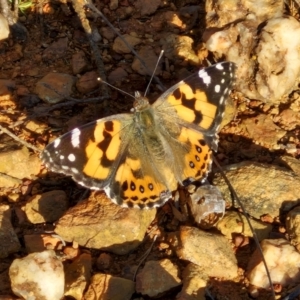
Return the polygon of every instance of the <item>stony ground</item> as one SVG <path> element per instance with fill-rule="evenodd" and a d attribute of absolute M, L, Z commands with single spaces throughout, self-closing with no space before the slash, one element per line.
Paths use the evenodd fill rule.
<path fill-rule="evenodd" d="M 26 40 L 23 35 L 0 42 L 0 125 L 18 137 L 21 142 L 4 132 L 0 136 L 0 201 L 4 210 L 11 209 L 8 216 L 13 226 L 6 224 L 6 230 L 15 232 L 18 240 L 6 240 L 8 245 L 1 244 L 0 281 L 0 295 L 12 295 L 8 277 L 8 268 L 14 259 L 43 248 L 45 244 L 55 249 L 58 242 L 50 237 L 40 245 L 42 239 L 35 239 L 34 235 L 46 235 L 55 228 L 54 224 L 68 208 L 74 208 L 82 200 L 88 198 L 89 192 L 62 175 L 48 173 L 39 160 L 38 153 L 53 139 L 75 127 L 105 116 L 129 111 L 132 106 L 132 99 L 118 91 L 100 85 L 96 78 L 104 74 L 108 82 L 131 95 L 135 90 L 144 91 L 149 81 L 149 77 L 162 47 L 167 50 L 156 73 L 158 78 L 151 86 L 149 98 L 154 101 L 162 91 L 206 64 L 204 59 L 210 57 L 201 40 L 205 25 L 205 12 L 204 3 L 200 1 L 108 1 L 96 1 L 96 5 L 113 25 L 113 30 L 93 11 L 86 12 L 91 26 L 90 41 L 86 35 L 78 15 L 84 12 L 69 3 L 51 2 L 33 3 L 30 9 L 19 17 L 28 31 Z M 293 165 L 294 171 L 300 168 L 297 162 L 299 155 L 299 111 L 285 103 L 276 107 L 258 100 L 247 100 L 239 94 L 234 94 L 230 121 L 220 133 L 220 144 L 217 156 L 223 166 L 248 161 L 272 164 L 278 166 Z M 187 262 L 179 259 L 168 243 L 171 233 L 177 232 L 180 225 L 193 225 L 193 221 L 167 205 L 159 209 L 152 224 L 140 224 L 141 232 L 147 231 L 147 237 L 137 249 L 123 256 L 119 248 L 111 252 L 97 250 L 98 246 L 87 244 L 85 248 L 69 242 L 63 252 L 73 258 L 79 253 L 89 253 L 92 273 L 99 271 L 115 276 L 130 277 L 134 273 L 132 269 L 147 250 L 152 249 L 147 260 L 171 259 L 180 272 L 186 268 Z M 215 299 L 250 299 L 245 288 L 248 283 L 244 276 L 244 270 L 255 246 L 251 240 L 245 247 L 239 248 L 232 244 L 238 259 L 239 277 L 233 281 L 211 280 L 211 292 Z M 273 235 L 285 237 L 284 216 L 278 217 L 275 211 L 280 209 L 284 199 L 277 198 L 267 212 L 263 211 L 268 223 L 273 225 Z M 260 177 L 247 189 L 238 190 L 244 198 L 259 199 L 255 192 L 267 176 L 260 170 L 255 169 L 255 178 Z M 32 212 L 41 209 L 35 197 L 46 192 L 54 193 L 48 197 L 59 206 L 59 212 L 52 206 L 45 205 L 43 217 Z M 117 37 L 116 31 L 123 35 L 149 67 L 149 73 L 141 63 Z M 276 169 L 274 179 L 265 186 L 280 185 L 280 176 L 286 181 L 285 188 L 289 183 L 284 172 Z M 180 291 L 180 286 L 173 289 L 158 299 L 173 299 Z M 94 209 L 85 207 L 85 201 L 79 209 L 69 212 L 72 218 L 86 208 L 86 214 L 92 214 Z M 261 215 L 258 205 L 246 206 L 258 220 Z M 67 214 L 60 222 L 60 230 L 70 225 Z M 241 177 L 242 182 L 236 181 L 234 186 L 246 186 L 250 179 Z M 298 18 L 297 11 L 287 5 L 287 12 Z M 98 47 L 101 59 L 96 56 L 90 43 Z M 296 89 L 290 96 L 299 102 L 299 96 Z M 154 235 L 161 237 L 151 245 Z M 107 227 L 113 227 L 113 221 L 107 221 Z M 237 180 L 238 174 L 234 174 L 230 179 Z M 36 148 L 28 148 L 24 141 Z M 291 188 L 297 184 L 296 180 L 291 183 Z M 70 228 L 80 225 L 75 222 Z M 127 230 L 121 226 L 116 230 Z M 139 293 L 135 299 L 142 299 Z M 244 168 L 248 175 L 252 172 Z"/>

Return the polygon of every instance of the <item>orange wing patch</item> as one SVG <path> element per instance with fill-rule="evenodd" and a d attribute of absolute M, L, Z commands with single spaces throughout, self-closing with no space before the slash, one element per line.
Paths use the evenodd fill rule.
<path fill-rule="evenodd" d="M 182 128 L 181 133 L 178 139 L 183 143 L 190 145 L 190 150 L 184 157 L 185 161 L 185 165 L 183 177 L 185 179 L 189 178 L 198 179 L 205 178 L 207 173 L 210 171 L 211 161 L 211 151 L 209 146 L 206 142 L 203 134 L 192 129 L 186 128 Z"/>
<path fill-rule="evenodd" d="M 111 166 L 114 162 L 119 154 L 119 150 L 121 144 L 120 135 L 116 134 L 119 133 L 121 129 L 121 122 L 116 120 L 112 121 L 100 122 L 96 125 L 94 132 L 94 136 L 91 137 L 88 142 L 85 149 L 87 160 L 84 166 L 83 171 L 84 174 L 95 179 L 101 180 L 105 180 L 108 176 L 111 171 Z"/>
<path fill-rule="evenodd" d="M 215 117 L 217 113 L 217 106 L 209 102 L 207 96 L 205 92 L 199 89 L 193 90 L 187 83 L 183 83 L 171 94 L 167 98 L 167 102 L 173 106 L 177 113 L 179 117 L 187 122 L 195 124 L 205 129 L 209 129 L 212 125 L 214 121 Z"/>

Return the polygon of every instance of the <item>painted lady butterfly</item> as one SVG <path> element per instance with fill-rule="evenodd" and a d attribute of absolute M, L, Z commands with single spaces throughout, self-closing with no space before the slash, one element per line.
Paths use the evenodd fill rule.
<path fill-rule="evenodd" d="M 72 176 L 77 183 L 92 189 L 104 189 L 107 195 L 114 203 L 128 207 L 149 208 L 161 206 L 171 197 L 171 192 L 177 189 L 178 183 L 184 185 L 186 180 L 204 180 L 211 167 L 211 150 L 217 150 L 217 132 L 224 113 L 226 101 L 233 83 L 235 66 L 229 62 L 222 62 L 201 70 L 176 84 L 165 92 L 151 105 L 146 97 L 141 96 L 139 92 L 135 92 L 135 100 L 131 114 L 120 114 L 107 117 L 74 129 L 49 144 L 41 154 L 41 159 L 49 169 Z"/>

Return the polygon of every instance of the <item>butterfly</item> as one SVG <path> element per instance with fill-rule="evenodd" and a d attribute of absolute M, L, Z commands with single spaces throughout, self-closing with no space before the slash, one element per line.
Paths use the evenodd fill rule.
<path fill-rule="evenodd" d="M 171 87 L 165 92 L 151 105 L 146 97 L 142 96 L 139 92 L 135 92 L 135 99 L 131 113 L 112 115 L 76 128 L 53 141 L 44 150 L 41 155 L 41 159 L 46 166 L 53 171 L 71 175 L 77 183 L 91 189 L 104 190 L 109 198 L 115 203 L 125 207 L 148 208 L 158 207 L 162 205 L 172 196 L 172 192 L 178 188 L 178 184 L 183 185 L 187 182 L 197 180 L 204 180 L 211 168 L 212 150 L 216 151 L 218 140 L 217 132 L 221 123 L 225 109 L 226 101 L 234 81 L 235 65 L 230 62 L 222 62 L 200 70 Z"/>

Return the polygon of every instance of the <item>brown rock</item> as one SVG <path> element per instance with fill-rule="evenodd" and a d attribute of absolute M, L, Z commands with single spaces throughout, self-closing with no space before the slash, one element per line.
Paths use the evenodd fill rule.
<path fill-rule="evenodd" d="M 114 42 L 113 45 L 113 50 L 118 53 L 123 54 L 127 53 L 131 53 L 131 50 L 125 44 L 120 37 L 117 37 Z M 141 39 L 138 38 L 127 34 L 126 34 L 122 36 L 130 46 L 133 47 L 141 43 Z"/>
<path fill-rule="evenodd" d="M 72 59 L 72 66 L 73 74 L 76 74 L 74 75 L 81 73 L 85 71 L 87 71 L 88 67 L 88 62 L 84 52 L 83 51 L 79 51 L 79 52 L 73 54 Z"/>
<path fill-rule="evenodd" d="M 93 91 L 99 87 L 100 83 L 100 82 L 98 79 L 99 76 L 97 72 L 94 71 L 90 71 L 82 75 L 78 81 L 76 83 L 77 90 L 85 94 Z"/>
<path fill-rule="evenodd" d="M 109 251 L 121 255 L 123 255 L 136 248 L 143 240 L 147 228 L 154 218 L 156 213 L 156 209 L 148 210 L 143 210 L 123 208 L 111 202 L 107 197 L 104 192 L 93 192 L 89 199 L 81 202 L 67 212 L 59 221 L 55 230 L 65 241 L 76 241 L 82 246 Z"/>
<path fill-rule="evenodd" d="M 190 263 L 184 270 L 182 274 L 183 282 L 183 286 L 181 292 L 176 296 L 176 300 L 204 300 L 206 299 L 205 294 L 206 294 L 207 282 L 208 278 L 205 278 L 205 276 L 201 267 L 196 265 L 192 263 Z"/>
<path fill-rule="evenodd" d="M 8 256 L 10 254 L 19 251 L 19 250 L 21 246 L 19 242 L 18 238 L 11 223 L 11 211 L 8 205 L 1 205 L 0 208 L 0 258 L 4 258 Z"/>
<path fill-rule="evenodd" d="M 168 259 L 163 259 L 159 261 L 148 261 L 145 265 L 141 272 L 139 272 L 136 278 L 136 290 L 137 292 L 147 296 L 152 297 L 158 296 L 167 291 L 181 284 L 181 280 L 178 276 L 179 272 L 179 268 Z"/>
<path fill-rule="evenodd" d="M 26 204 L 24 210 L 26 214 L 29 221 L 34 224 L 46 222 L 55 222 L 64 214 L 68 207 L 68 203 L 66 193 L 61 190 L 54 190 L 42 194 L 38 194 L 31 197 Z"/>
<path fill-rule="evenodd" d="M 294 208 L 288 213 L 288 214 L 286 218 L 286 229 L 288 233 L 291 240 L 291 244 L 293 245 L 297 245 L 300 244 L 300 207 L 298 206 Z"/>
<path fill-rule="evenodd" d="M 224 171 L 228 179 L 234 187 L 247 212 L 252 216 L 258 219 L 263 215 L 268 214 L 274 218 L 278 216 L 281 210 L 289 210 L 293 206 L 299 202 L 299 188 L 298 188 L 300 177 L 293 172 L 284 168 L 274 165 L 254 163 L 250 161 L 227 166 Z M 218 186 L 223 195 L 226 202 L 230 205 L 232 204 L 231 194 L 230 193 L 227 185 L 222 177 L 219 173 L 216 173 L 213 184 Z"/>
<path fill-rule="evenodd" d="M 67 50 L 68 46 L 68 39 L 66 36 L 65 38 L 61 38 L 54 42 L 47 48 L 44 50 L 43 57 L 44 60 L 54 60 L 58 58 L 60 58 L 64 56 Z"/>
<path fill-rule="evenodd" d="M 149 71 L 145 70 L 145 69 L 140 60 L 135 57 L 131 67 L 135 71 L 141 75 L 152 75 L 154 71 L 154 69 L 158 60 L 158 56 L 157 56 L 151 46 L 142 46 L 138 52 L 139 55 L 148 68 Z M 159 64 L 157 68 L 155 73 L 156 75 L 160 74 L 161 70 L 161 64 Z"/>
<path fill-rule="evenodd" d="M 111 266 L 113 259 L 111 255 L 107 253 L 101 253 L 97 259 L 96 263 L 97 267 L 100 271 L 107 269 Z"/>
<path fill-rule="evenodd" d="M 86 287 L 90 280 L 91 276 L 92 265 L 91 258 L 91 254 L 83 253 L 76 259 L 70 264 L 65 264 L 65 296 L 70 296 L 76 300 L 80 300 L 83 298 L 83 294 Z"/>
<path fill-rule="evenodd" d="M 0 173 L 8 175 L 8 177 L 2 176 L 0 178 L 0 187 L 10 187 L 17 186 L 22 182 L 17 179 L 31 178 L 36 175 L 40 172 L 40 159 L 36 156 L 30 155 L 29 151 L 25 146 L 19 150 L 4 152 L 0 153 Z"/>
<path fill-rule="evenodd" d="M 178 234 L 178 244 L 175 249 L 179 258 L 189 261 L 201 267 L 204 275 L 212 277 L 218 277 L 232 279 L 237 277 L 237 262 L 232 249 L 226 238 L 220 235 L 214 234 L 213 235 L 209 233 L 196 228 L 186 226 L 182 226 Z"/>
<path fill-rule="evenodd" d="M 134 282 L 130 280 L 112 276 L 104 274 L 96 274 L 91 278 L 91 282 L 87 291 L 84 296 L 84 300 L 99 300 L 97 299 L 106 300 L 111 300 L 109 299 L 118 300 L 130 300 L 132 295 L 134 292 Z"/>
<path fill-rule="evenodd" d="M 49 73 L 36 83 L 35 91 L 42 100 L 48 103 L 53 104 L 57 103 L 63 100 L 67 97 L 71 95 L 73 87 L 75 83 L 75 77 L 71 76 L 67 74 L 59 73 Z"/>
<path fill-rule="evenodd" d="M 45 250 L 56 250 L 60 248 L 62 248 L 62 243 L 61 239 L 60 239 L 54 235 L 48 234 L 32 234 L 28 235 L 24 235 L 24 240 L 26 249 L 28 253 L 39 252 L 41 252 Z"/>
<path fill-rule="evenodd" d="M 227 211 L 223 219 L 218 222 L 217 227 L 221 232 L 224 235 L 229 239 L 232 239 L 233 235 L 236 234 L 241 233 L 245 236 L 249 237 L 253 237 L 253 234 L 244 215 L 234 211 Z M 255 220 L 251 220 L 251 223 L 257 236 L 260 241 L 269 237 L 269 235 L 272 229 L 272 225 L 260 222 Z"/>
<path fill-rule="evenodd" d="M 109 41 L 111 41 L 115 38 L 116 34 L 111 28 L 107 27 L 101 27 L 99 30 L 100 34 L 106 39 Z"/>
<path fill-rule="evenodd" d="M 244 119 L 243 123 L 248 131 L 250 137 L 261 144 L 266 146 L 269 148 L 277 149 L 278 148 L 277 144 L 278 140 L 284 136 L 286 132 L 279 127 L 273 123 L 272 119 L 267 115 L 260 114 L 257 117 Z"/>
<path fill-rule="evenodd" d="M 161 0 L 138 0 L 134 2 L 135 7 L 139 10 L 142 16 L 149 15 L 155 13 L 161 3 Z"/>
<path fill-rule="evenodd" d="M 128 74 L 123 68 L 119 67 L 118 68 L 112 71 L 108 76 L 108 82 L 112 84 L 114 84 L 118 82 L 122 82 L 126 77 L 127 79 Z"/>

